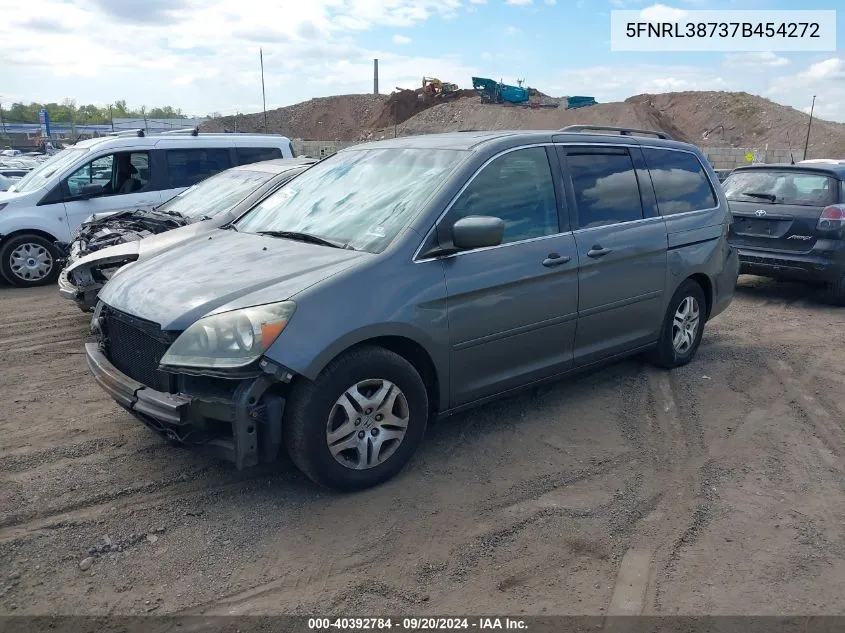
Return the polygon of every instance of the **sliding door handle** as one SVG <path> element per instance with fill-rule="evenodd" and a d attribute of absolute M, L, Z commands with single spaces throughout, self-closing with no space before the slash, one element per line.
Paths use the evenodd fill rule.
<path fill-rule="evenodd" d="M 560 265 L 565 264 L 572 260 L 570 256 L 562 256 L 557 253 L 550 253 L 547 258 L 543 260 L 542 264 L 547 267 L 551 267 Z"/>
<path fill-rule="evenodd" d="M 593 258 L 597 258 L 602 257 L 612 252 L 613 249 L 603 248 L 598 244 L 593 246 L 591 250 L 587 252 L 587 256 Z"/>

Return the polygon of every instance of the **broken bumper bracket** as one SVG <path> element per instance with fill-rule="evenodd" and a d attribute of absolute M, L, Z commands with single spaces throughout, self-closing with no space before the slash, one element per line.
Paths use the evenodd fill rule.
<path fill-rule="evenodd" d="M 172 394 L 154 390 L 127 376 L 112 365 L 96 343 L 87 343 L 85 347 L 88 366 L 98 384 L 120 405 L 156 432 L 170 440 L 234 463 L 239 470 L 277 459 L 281 444 L 281 428 L 284 397 L 266 391 L 275 381 L 270 375 L 264 375 L 252 380 L 244 380 L 237 388 L 233 399 L 200 398 L 181 394 Z M 231 440 L 227 439 L 203 437 L 207 419 L 230 423 L 232 428 Z M 199 441 L 193 440 L 197 436 L 204 438 Z"/>

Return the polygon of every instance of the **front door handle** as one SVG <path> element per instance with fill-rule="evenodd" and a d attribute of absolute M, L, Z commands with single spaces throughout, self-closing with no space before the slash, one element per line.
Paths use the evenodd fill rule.
<path fill-rule="evenodd" d="M 551 267 L 568 263 L 568 262 L 572 260 L 570 256 L 562 256 L 557 253 L 550 253 L 547 258 L 543 260 L 542 264 L 547 267 Z"/>
<path fill-rule="evenodd" d="M 612 249 L 603 248 L 597 244 L 592 247 L 592 249 L 586 255 L 592 258 L 597 258 L 602 257 L 612 252 Z"/>

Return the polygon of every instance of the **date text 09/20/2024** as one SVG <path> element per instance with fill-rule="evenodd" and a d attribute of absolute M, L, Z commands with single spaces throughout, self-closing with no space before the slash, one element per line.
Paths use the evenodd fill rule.
<path fill-rule="evenodd" d="M 315 631 L 325 631 L 342 630 L 353 631 L 384 630 L 415 631 L 420 632 L 450 630 L 527 630 L 527 624 L 519 618 L 485 617 L 469 618 L 407 617 L 402 619 L 386 618 L 311 618 L 308 622 L 308 629 Z"/>

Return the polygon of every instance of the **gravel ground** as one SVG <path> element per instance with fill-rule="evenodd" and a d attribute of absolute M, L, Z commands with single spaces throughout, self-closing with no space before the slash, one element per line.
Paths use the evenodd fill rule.
<path fill-rule="evenodd" d="M 743 277 L 733 307 L 708 325 L 697 360 L 668 374 L 632 360 L 491 405 L 431 428 L 421 451 L 399 477 L 374 490 L 344 496 L 316 489 L 288 463 L 245 473 L 167 445 L 111 402 L 89 376 L 81 346 L 88 337 L 88 319 L 50 288 L 0 291 L 0 614 L 401 614 L 845 614 L 845 512 L 843 311 L 823 306 L 803 288 Z"/>

